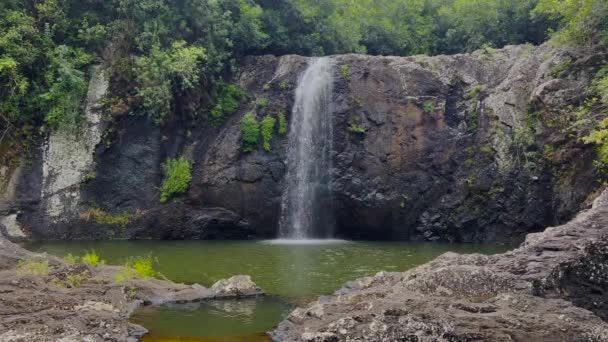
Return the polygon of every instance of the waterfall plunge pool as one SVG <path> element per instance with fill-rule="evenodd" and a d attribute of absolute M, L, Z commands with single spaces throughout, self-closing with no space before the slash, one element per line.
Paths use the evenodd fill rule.
<path fill-rule="evenodd" d="M 404 242 L 352 242 L 337 240 L 321 241 L 279 241 L 56 241 L 27 243 L 25 247 L 33 251 L 65 256 L 69 253 L 76 255 L 84 255 L 86 251 L 94 250 L 109 264 L 123 264 L 129 256 L 153 255 L 158 261 L 157 270 L 174 282 L 195 283 L 210 287 L 215 281 L 239 274 L 248 274 L 269 295 L 263 298 L 233 301 L 214 301 L 198 303 L 144 307 L 133 315 L 130 321 L 143 325 L 151 332 L 143 339 L 148 342 L 193 341 L 218 342 L 267 341 L 264 334 L 289 314 L 292 309 L 321 295 L 330 294 L 348 281 L 382 271 L 404 271 L 429 261 L 446 252 L 495 254 L 509 250 L 510 246 L 486 244 L 439 244 Z"/>

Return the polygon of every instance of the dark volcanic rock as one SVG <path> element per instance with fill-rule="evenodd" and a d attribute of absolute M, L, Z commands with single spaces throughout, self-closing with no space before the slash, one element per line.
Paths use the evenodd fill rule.
<path fill-rule="evenodd" d="M 352 239 L 404 239 L 438 241 L 520 241 L 525 234 L 567 221 L 590 200 L 598 186 L 593 162 L 597 152 L 574 136 L 587 133 L 577 132 L 569 105 L 580 105 L 592 75 L 607 60 L 606 54 L 529 46 L 509 46 L 499 50 L 487 49 L 468 54 L 441 56 L 384 57 L 359 55 L 330 56 L 334 64 L 332 186 L 336 235 Z M 269 153 L 260 148 L 248 154 L 241 152 L 240 121 L 250 111 L 260 120 L 266 115 L 290 114 L 299 77 L 311 59 L 294 55 L 278 57 L 262 56 L 244 58 L 231 80 L 248 92 L 237 111 L 217 127 L 207 120 L 193 119 L 182 111 L 194 108 L 204 95 L 179 103 L 174 121 L 160 128 L 144 116 L 124 116 L 105 121 L 98 109 L 107 81 L 96 72 L 92 78 L 86 110 L 88 125 L 81 142 L 56 132 L 49 135 L 31 157 L 22 159 L 20 167 L 0 165 L 0 232 L 12 239 L 43 238 L 167 238 L 171 239 L 268 238 L 276 235 L 286 172 L 287 137 L 275 133 Z M 183 155 L 193 163 L 193 177 L 189 191 L 168 205 L 159 203 L 163 161 Z M 131 216 L 128 225 L 100 224 L 85 214 L 92 208 L 111 214 Z M 574 61 L 566 72 L 553 72 L 568 59 Z M 364 134 L 351 131 L 351 124 L 365 129 Z"/>
<path fill-rule="evenodd" d="M 352 239 L 399 239 L 464 241 L 519 240 L 528 232 L 562 222 L 572 217 L 597 186 L 592 162 L 595 154 L 592 148 L 572 139 L 565 140 L 562 133 L 530 118 L 536 110 L 547 122 L 564 115 L 562 108 L 580 101 L 581 91 L 588 82 L 589 73 L 600 65 L 591 61 L 576 74 L 556 79 L 552 72 L 553 68 L 573 53 L 544 47 L 514 46 L 495 51 L 481 51 L 467 55 L 427 57 L 379 57 L 359 55 L 332 56 L 335 65 L 334 104 L 333 199 L 338 236 Z M 191 195 L 205 205 L 224 207 L 242 215 L 255 227 L 273 227 L 278 222 L 286 140 L 274 138 L 272 153 L 260 151 L 244 156 L 239 150 L 239 126 L 230 122 L 222 131 L 198 168 L 201 176 L 194 179 Z M 284 92 L 294 85 L 306 59 L 296 56 L 264 57 L 245 59 L 235 80 L 256 98 L 268 97 L 271 105 L 265 109 L 256 108 L 257 117 L 282 111 L 288 113 L 294 100 Z M 349 132 L 349 126 L 354 123 L 365 128 L 365 134 Z M 526 134 L 533 142 L 521 147 L 516 141 Z M 348 75 L 341 75 L 341 65 L 348 65 Z M 547 153 L 554 147 L 560 153 Z"/>
<path fill-rule="evenodd" d="M 447 253 L 430 263 L 403 273 L 381 273 L 349 283 L 332 296 L 323 297 L 304 308 L 297 309 L 270 334 L 275 341 L 484 341 L 608 341 L 608 325 L 605 321 L 608 313 L 608 248 L 608 189 L 596 201 L 593 208 L 565 225 L 547 229 L 543 232 L 529 235 L 519 249 L 504 254 L 488 256 Z"/>
<path fill-rule="evenodd" d="M 158 186 L 162 180 L 161 165 L 165 156 L 162 146 L 162 139 L 161 130 L 148 119 L 144 118 L 128 118 L 121 122 L 121 126 L 116 133 L 111 144 L 107 148 L 104 144 L 99 146 L 95 177 L 86 184 L 84 190 L 84 201 L 91 207 L 105 208 L 110 211 L 124 211 L 155 206 L 158 202 L 159 195 Z"/>
<path fill-rule="evenodd" d="M 152 209 L 144 215 L 129 228 L 128 235 L 134 237 L 164 239 L 239 239 L 243 240 L 255 238 L 256 233 L 252 226 L 245 220 L 241 220 L 238 214 L 222 208 L 210 208 L 198 209 L 191 206 L 180 204 L 173 204 Z"/>

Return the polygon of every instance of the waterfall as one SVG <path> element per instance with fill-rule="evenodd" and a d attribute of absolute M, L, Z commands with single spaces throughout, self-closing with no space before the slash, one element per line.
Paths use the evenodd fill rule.
<path fill-rule="evenodd" d="M 330 238 L 333 232 L 331 181 L 331 156 L 333 135 L 332 114 L 332 96 L 333 90 L 332 61 L 328 58 L 315 58 L 309 65 L 299 80 L 295 95 L 295 100 L 290 121 L 290 130 L 288 136 L 286 186 L 282 200 L 282 212 L 280 225 L 279 238 L 286 239 Z"/>

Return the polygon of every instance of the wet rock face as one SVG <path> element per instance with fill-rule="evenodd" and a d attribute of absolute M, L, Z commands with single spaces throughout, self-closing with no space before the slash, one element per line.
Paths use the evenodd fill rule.
<path fill-rule="evenodd" d="M 542 48 L 509 47 L 495 52 L 477 52 L 471 55 L 396 58 L 353 55 L 337 56 L 336 63 L 348 67 L 348 75 L 341 80 L 336 95 L 335 169 L 334 192 L 338 207 L 337 222 L 339 234 L 346 237 L 465 241 L 508 240 L 552 224 L 571 215 L 594 187 L 592 178 L 582 177 L 590 174 L 592 152 L 572 141 L 562 148 L 575 150 L 579 153 L 560 159 L 543 155 L 543 148 L 556 134 L 539 123 L 531 121 L 531 112 L 539 110 L 548 118 L 559 113 L 561 107 L 555 105 L 558 96 L 562 105 L 578 103 L 580 94 L 574 91 L 585 84 L 583 79 L 562 80 L 552 88 L 545 85 L 554 81 L 550 71 L 563 57 L 559 52 Z M 517 141 L 527 134 L 536 142 L 524 147 Z M 355 134 L 347 129 L 355 125 L 365 128 L 365 134 Z M 566 191 L 568 181 L 581 187 Z M 566 177 L 565 168 L 577 169 Z"/>
<path fill-rule="evenodd" d="M 573 216 L 598 186 L 593 165 L 595 151 L 563 133 L 567 127 L 565 107 L 579 105 L 590 77 L 607 56 L 542 47 L 510 46 L 500 50 L 482 50 L 474 53 L 450 56 L 379 57 L 359 55 L 331 56 L 334 65 L 332 183 L 336 235 L 351 239 L 403 239 L 437 241 L 519 241 L 526 233 L 564 222 Z M 67 173 L 75 166 L 79 172 L 61 192 L 43 190 L 56 183 L 47 166 L 52 161 L 73 159 L 68 150 L 49 160 L 42 148 L 19 167 L 0 169 L 0 187 L 7 190 L 0 195 L 0 231 L 13 238 L 140 238 L 197 239 L 268 238 L 276 236 L 286 175 L 287 136 L 274 135 L 269 153 L 260 149 L 246 155 L 241 149 L 240 122 L 246 112 L 253 112 L 258 119 L 283 112 L 289 121 L 297 82 L 310 60 L 302 56 L 252 56 L 244 59 L 231 81 L 248 92 L 238 111 L 216 126 L 181 115 L 165 127 L 158 127 L 144 117 L 124 116 L 110 126 L 94 151 L 64 169 Z M 193 177 L 189 191 L 173 203 L 161 205 L 158 198 L 164 160 L 185 155 L 193 164 Z M 89 209 L 98 209 L 111 215 L 129 215 L 128 224 L 108 224 L 90 219 Z M 557 74 L 553 71 L 565 60 L 576 59 L 570 71 Z M 49 204 L 53 209 L 53 217 L 61 217 L 58 223 L 48 212 Z M 79 167 L 85 161 L 87 171 Z"/>
<path fill-rule="evenodd" d="M 323 297 L 305 307 L 296 309 L 270 334 L 274 341 L 475 341 L 606 341 L 608 337 L 607 311 L 608 295 L 606 286 L 608 215 L 608 191 L 604 191 L 591 209 L 565 225 L 548 229 L 541 233 L 530 235 L 518 249 L 504 254 L 488 256 L 447 253 L 430 263 L 404 273 L 383 273 L 351 282 L 331 296 Z"/>
<path fill-rule="evenodd" d="M 334 95 L 333 189 L 337 235 L 352 239 L 396 239 L 465 241 L 518 240 L 527 233 L 569 219 L 596 187 L 593 164 L 594 150 L 541 123 L 560 116 L 563 107 L 577 104 L 591 72 L 597 68 L 596 64 L 581 66 L 580 72 L 559 79 L 551 71 L 572 53 L 541 47 L 518 46 L 466 55 L 427 57 L 377 57 L 358 55 L 335 56 Z M 248 218 L 254 227 L 277 226 L 285 168 L 285 138 L 274 139 L 272 152 L 256 152 L 246 156 L 238 151 L 239 127 L 230 123 L 222 131 L 198 168 L 202 177 L 196 177 L 191 194 L 208 205 L 225 207 Z M 270 108 L 255 110 L 260 118 L 265 113 L 289 112 L 294 100 L 285 93 L 292 92 L 306 60 L 298 56 L 272 57 L 264 56 L 244 60 L 236 81 L 256 98 L 265 97 L 270 100 Z"/>

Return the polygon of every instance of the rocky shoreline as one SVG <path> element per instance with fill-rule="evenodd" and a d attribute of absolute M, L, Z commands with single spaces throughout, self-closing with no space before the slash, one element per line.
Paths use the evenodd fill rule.
<path fill-rule="evenodd" d="M 114 275 L 123 269 L 118 266 L 101 266 L 97 267 L 81 264 L 70 264 L 59 258 L 45 254 L 32 253 L 6 240 L 0 238 L 0 341 L 5 342 L 60 341 L 64 342 L 125 341 L 136 341 L 148 332 L 144 327 L 127 322 L 129 317 L 133 311 L 142 305 L 184 302 L 249 297 L 263 295 L 262 290 L 253 283 L 249 276 L 242 275 L 219 281 L 209 289 L 197 284 L 191 285 L 178 284 L 163 280 L 136 278 L 119 283 L 115 282 Z M 48 260 L 49 270 L 48 274 L 39 275 L 20 272 L 16 267 L 21 260 Z M 78 286 L 64 285 L 70 284 L 69 277 L 78 277 Z"/>
<path fill-rule="evenodd" d="M 517 249 L 503 254 L 490 256 L 447 253 L 430 263 L 403 273 L 382 273 L 348 283 L 332 296 L 323 297 L 303 308 L 298 308 L 270 334 L 274 341 L 313 341 L 317 342 L 342 341 L 608 341 L 608 208 L 608 189 L 595 200 L 592 208 L 579 214 L 576 218 L 564 225 L 547 229 L 543 232 L 528 235 L 525 242 Z"/>

